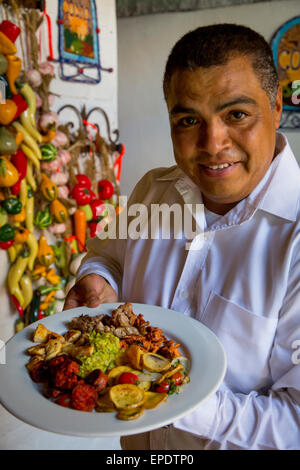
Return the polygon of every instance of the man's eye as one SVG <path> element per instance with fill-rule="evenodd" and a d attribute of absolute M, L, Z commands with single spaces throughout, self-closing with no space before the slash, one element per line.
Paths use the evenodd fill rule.
<path fill-rule="evenodd" d="M 246 117 L 246 114 L 244 112 L 240 111 L 231 111 L 229 115 L 229 118 L 234 121 L 240 121 Z"/>
<path fill-rule="evenodd" d="M 181 119 L 180 118 L 179 124 L 184 127 L 189 127 L 195 125 L 197 123 L 197 119 L 192 117 L 186 117 Z"/>

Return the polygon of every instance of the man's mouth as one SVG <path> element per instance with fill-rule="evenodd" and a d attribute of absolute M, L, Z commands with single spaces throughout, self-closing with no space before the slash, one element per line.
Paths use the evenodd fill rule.
<path fill-rule="evenodd" d="M 220 163 L 222 164 L 208 165 L 202 165 L 213 170 L 217 170 L 229 167 L 230 166 L 234 165 L 234 163 Z"/>
<path fill-rule="evenodd" d="M 203 173 L 208 176 L 213 177 L 221 177 L 229 175 L 235 168 L 238 163 L 241 163 L 239 162 L 224 162 L 220 163 L 200 164 L 199 165 L 199 166 Z"/>

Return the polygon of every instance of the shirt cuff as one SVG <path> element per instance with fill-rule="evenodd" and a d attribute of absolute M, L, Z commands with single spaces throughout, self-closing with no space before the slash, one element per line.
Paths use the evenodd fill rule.
<path fill-rule="evenodd" d="M 207 437 L 211 435 L 211 431 L 213 426 L 219 401 L 216 393 L 206 400 L 197 408 L 192 412 L 181 418 L 173 423 L 173 426 L 178 429 L 203 437 Z"/>

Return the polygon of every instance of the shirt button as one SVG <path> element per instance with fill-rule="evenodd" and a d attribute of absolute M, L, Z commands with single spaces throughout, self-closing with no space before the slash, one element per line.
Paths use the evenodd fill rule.
<path fill-rule="evenodd" d="M 180 297 L 181 299 L 185 299 L 187 298 L 189 294 L 187 290 L 186 289 L 182 289 L 180 292 Z"/>

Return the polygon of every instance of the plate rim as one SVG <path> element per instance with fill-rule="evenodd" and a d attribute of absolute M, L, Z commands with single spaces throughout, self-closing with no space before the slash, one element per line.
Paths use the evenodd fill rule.
<path fill-rule="evenodd" d="M 129 429 L 125 429 L 105 431 L 89 431 L 83 430 L 79 431 L 66 428 L 62 429 L 60 424 L 55 430 L 52 425 L 48 426 L 44 423 L 38 423 L 36 419 L 28 419 L 27 413 L 20 413 L 19 410 L 12 409 L 3 399 L 3 394 L 0 380 L 0 402 L 5 409 L 17 418 L 27 424 L 39 429 L 57 434 L 81 437 L 112 437 L 130 435 L 150 431 L 172 423 L 192 412 L 199 407 L 212 395 L 216 392 L 222 383 L 226 373 L 227 367 L 227 360 L 224 348 L 220 340 L 212 330 L 199 321 L 182 313 L 169 308 L 160 306 L 135 302 L 130 302 L 133 307 L 133 311 L 137 314 L 137 309 L 142 308 L 160 311 L 162 310 L 171 314 L 176 315 L 178 319 L 184 317 L 190 323 L 195 325 L 195 329 L 203 332 L 212 339 L 223 362 L 219 364 L 219 375 L 214 384 L 202 399 L 172 417 L 168 415 L 155 424 L 141 423 L 139 420 L 120 423 L 128 423 Z M 45 324 L 52 323 L 61 323 L 66 327 L 65 323 L 70 320 L 62 317 L 71 317 L 81 315 L 83 308 L 89 316 L 93 316 L 97 314 L 102 313 L 101 310 L 112 310 L 126 302 L 122 302 L 107 303 L 101 304 L 93 308 L 82 306 L 63 311 L 50 317 L 46 317 L 31 324 L 7 340 L 5 346 L 10 348 L 12 343 L 17 343 L 18 338 L 22 338 L 20 345 L 26 341 L 30 344 L 30 339 L 28 333 L 33 331 L 39 323 Z M 18 352 L 24 353 L 24 360 L 22 361 L 24 368 L 28 361 L 25 348 Z M 160 318 L 156 321 L 150 320 L 151 326 L 159 326 Z M 75 411 L 67 408 L 61 408 L 60 412 L 73 412 Z M 46 399 L 51 404 L 58 408 L 58 405 Z M 81 412 L 86 415 L 91 416 L 91 413 Z M 1 363 L 0 365 L 0 378 L 1 376 Z M 168 397 L 169 400 L 176 396 Z M 147 313 L 140 312 L 145 316 Z M 44 398 L 39 390 L 40 396 Z M 184 391 L 179 396 L 184 395 Z M 24 369 L 24 375 L 27 369 Z M 78 414 L 79 420 L 81 415 Z M 35 385 L 30 379 L 31 383 Z"/>

